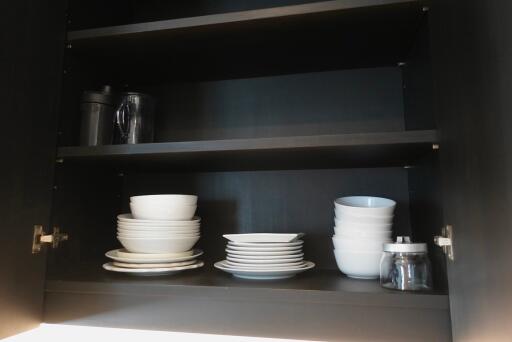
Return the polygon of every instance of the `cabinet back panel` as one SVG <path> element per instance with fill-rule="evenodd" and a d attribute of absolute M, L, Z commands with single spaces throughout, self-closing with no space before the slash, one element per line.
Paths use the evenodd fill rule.
<path fill-rule="evenodd" d="M 202 217 L 200 246 L 206 251 L 205 259 L 211 262 L 224 259 L 226 241 L 221 234 L 234 233 L 271 232 L 306 232 L 304 251 L 307 259 L 316 262 L 319 268 L 332 269 L 336 268 L 332 250 L 332 244 L 334 208 L 333 200 L 338 197 L 357 194 L 382 196 L 394 199 L 399 203 L 395 218 L 395 232 L 401 234 L 410 234 L 407 171 L 401 168 L 376 168 L 374 169 L 339 169 L 223 172 L 158 174 L 131 174 L 127 175 L 124 203 L 125 211 L 128 211 L 129 196 L 141 194 L 168 193 L 182 193 L 197 194 L 199 198 L 197 214 Z"/>
<path fill-rule="evenodd" d="M 401 71 L 397 68 L 376 68 L 312 73 L 204 82 L 174 84 L 146 90 L 157 95 L 158 107 L 156 141 L 168 141 L 280 136 L 382 131 L 400 131 L 404 129 Z"/>

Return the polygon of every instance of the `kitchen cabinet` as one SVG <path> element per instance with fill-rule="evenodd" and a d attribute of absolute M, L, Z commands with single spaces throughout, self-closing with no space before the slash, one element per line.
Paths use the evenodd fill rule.
<path fill-rule="evenodd" d="M 508 109 L 509 58 L 507 10 L 512 5 L 477 1 L 355 0 L 314 1 L 294 0 L 190 2 L 134 1 L 22 1 L 2 4 L 1 82 L 4 163 L 1 169 L 2 261 L 5 276 L 1 281 L 0 336 L 9 336 L 42 322 L 320 340 L 505 340 L 510 330 L 505 319 L 511 308 L 506 286 L 512 283 L 507 271 L 510 212 Z M 428 243 L 434 278 L 434 291 L 426 293 L 404 293 L 383 289 L 377 282 L 346 278 L 336 267 L 331 244 L 333 198 L 354 194 L 377 195 L 398 201 L 393 233 Z M 115 238 L 115 215 L 127 212 L 130 195 L 151 193 L 195 193 L 199 199 L 205 267 L 173 276 L 139 277 L 111 274 L 101 269 L 105 251 L 119 246 Z M 79 146 L 80 92 L 106 85 L 151 93 L 157 100 L 155 142 L 137 145 Z M 315 270 L 284 281 L 259 282 L 236 279 L 213 268 L 212 264 L 225 256 L 222 234 L 241 232 L 300 232 L 306 233 L 304 252 L 317 266 Z M 56 248 L 45 246 L 40 253 L 32 254 L 33 230 L 39 224 L 47 234 L 56 226 L 69 237 Z M 433 241 L 447 225 L 453 227 L 453 261 Z"/>

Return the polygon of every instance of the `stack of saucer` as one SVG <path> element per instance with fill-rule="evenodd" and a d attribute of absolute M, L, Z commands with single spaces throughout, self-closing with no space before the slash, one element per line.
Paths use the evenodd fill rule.
<path fill-rule="evenodd" d="M 232 274 L 236 277 L 248 279 L 267 280 L 289 278 L 314 267 L 314 263 L 302 260 L 304 255 L 302 251 L 303 241 L 299 239 L 303 234 L 231 234 L 223 236 L 229 240 L 226 250 L 228 259 L 215 263 L 215 267 L 224 271 Z"/>
<path fill-rule="evenodd" d="M 107 256 L 115 261 L 102 266 L 109 271 L 142 274 L 167 274 L 203 266 L 203 262 L 195 260 L 203 252 L 193 248 L 200 237 L 200 218 L 194 216 L 197 205 L 197 196 L 189 195 L 151 195 L 131 197 L 130 206 L 133 214 L 123 214 L 118 216 L 117 237 L 124 248 L 107 252 Z"/>

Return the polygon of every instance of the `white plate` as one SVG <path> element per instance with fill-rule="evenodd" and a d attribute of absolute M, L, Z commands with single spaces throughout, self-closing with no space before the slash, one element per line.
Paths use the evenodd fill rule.
<path fill-rule="evenodd" d="M 305 266 L 306 264 L 302 261 L 289 263 L 275 264 L 257 264 L 239 263 L 226 260 L 226 264 L 233 267 L 238 268 L 258 269 L 259 270 L 271 270 L 284 268 L 297 267 Z"/>
<path fill-rule="evenodd" d="M 299 241 L 284 243 L 260 243 L 240 242 L 236 242 L 228 241 L 228 246 L 239 247 L 291 247 L 298 246 L 302 245 L 305 242 L 301 240 L 297 240 Z"/>
<path fill-rule="evenodd" d="M 235 251 L 260 252 L 269 252 L 290 251 L 302 250 L 302 245 L 289 247 L 249 247 L 241 246 L 243 247 L 228 245 L 228 249 Z"/>
<path fill-rule="evenodd" d="M 140 225 L 125 224 L 119 221 L 116 228 L 133 231 L 152 231 L 159 232 L 163 231 L 176 232 L 195 232 L 200 230 L 200 224 L 195 225 L 175 226 L 152 226 L 148 224 Z"/>
<path fill-rule="evenodd" d="M 186 261 L 195 259 L 204 253 L 202 250 L 198 249 L 176 254 L 150 254 L 130 253 L 123 249 L 117 249 L 115 250 L 108 251 L 105 255 L 109 258 L 119 262 L 132 263 L 136 263 L 140 264 L 145 263 L 165 263 Z"/>
<path fill-rule="evenodd" d="M 280 243 L 291 242 L 295 241 L 300 238 L 305 234 L 301 233 L 293 234 L 273 233 L 250 233 L 246 234 L 226 234 L 222 236 L 230 241 L 237 242 L 241 242 L 264 243 Z"/>
<path fill-rule="evenodd" d="M 233 257 L 231 254 L 226 257 L 228 261 L 230 261 L 239 263 L 254 264 L 276 264 L 285 263 L 298 262 L 303 260 L 303 257 L 291 258 L 285 258 L 267 259 L 263 259 L 259 258 L 255 259 L 245 258 Z"/>
<path fill-rule="evenodd" d="M 177 267 L 161 268 L 126 268 L 114 266 L 111 262 L 103 264 L 103 268 L 106 270 L 116 272 L 127 273 L 139 275 L 161 275 L 174 274 L 186 270 L 199 268 L 204 265 L 204 261 L 198 261 L 195 263 L 190 265 Z"/>
<path fill-rule="evenodd" d="M 123 222 L 131 224 L 140 225 L 152 225 L 161 226 L 174 226 L 193 225 L 199 223 L 201 219 L 198 215 L 193 217 L 189 220 L 149 220 L 137 219 L 133 218 L 132 214 L 128 213 L 126 214 L 121 214 L 117 216 L 118 222 Z"/>
<path fill-rule="evenodd" d="M 225 260 L 214 263 L 214 267 L 224 271 L 232 274 L 236 277 L 247 279 L 260 280 L 272 280 L 289 278 L 294 276 L 299 273 L 303 272 L 314 267 L 316 265 L 309 261 L 305 261 L 305 265 L 302 267 L 293 267 L 280 269 L 270 270 L 258 270 L 243 268 L 235 268 L 231 266 L 227 265 L 226 261 Z"/>
<path fill-rule="evenodd" d="M 277 260 L 303 258 L 304 254 L 305 253 L 301 253 L 290 255 L 256 255 L 258 256 L 250 255 L 239 255 L 231 253 L 229 253 L 228 256 L 229 257 L 240 259 L 255 260 L 259 260 L 263 261 L 268 260 Z"/>
<path fill-rule="evenodd" d="M 302 256 L 303 254 L 301 250 L 289 251 L 284 251 L 268 252 L 264 251 L 260 252 L 248 251 L 241 251 L 233 250 L 227 247 L 226 251 L 227 253 L 236 257 L 237 256 L 241 257 L 246 256 L 254 256 L 258 257 L 263 256 L 280 256 L 283 258 L 287 257 L 288 258 Z"/>
<path fill-rule="evenodd" d="M 113 265 L 118 267 L 129 268 L 162 268 L 177 267 L 190 265 L 196 263 L 196 260 L 190 260 L 188 261 L 177 262 L 169 263 L 133 263 L 115 262 L 117 261 L 112 262 Z"/>

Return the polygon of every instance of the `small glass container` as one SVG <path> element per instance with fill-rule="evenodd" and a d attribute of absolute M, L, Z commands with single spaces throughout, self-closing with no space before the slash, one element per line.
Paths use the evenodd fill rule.
<path fill-rule="evenodd" d="M 428 257 L 427 246 L 425 243 L 412 243 L 409 237 L 403 237 L 399 236 L 396 243 L 388 243 L 384 244 L 384 251 L 381 258 L 380 269 L 380 282 L 383 287 L 393 289 L 405 291 L 427 291 L 432 289 L 431 265 Z"/>

